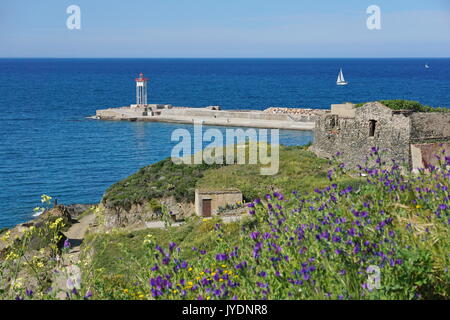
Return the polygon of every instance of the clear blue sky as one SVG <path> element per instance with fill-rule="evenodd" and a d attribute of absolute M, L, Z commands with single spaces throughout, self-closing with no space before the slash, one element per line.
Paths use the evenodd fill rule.
<path fill-rule="evenodd" d="M 450 57 L 450 0 L 284 0 L 112 0 L 108 1 L 100 0 L 0 0 L 0 57 Z M 367 7 L 373 4 L 380 6 L 382 11 L 382 30 L 371 31 L 366 28 Z M 81 7 L 81 30 L 67 30 L 66 25 L 66 8 L 73 3 Z"/>

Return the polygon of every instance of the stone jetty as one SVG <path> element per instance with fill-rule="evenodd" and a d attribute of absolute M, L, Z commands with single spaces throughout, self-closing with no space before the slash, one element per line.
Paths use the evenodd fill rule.
<path fill-rule="evenodd" d="M 271 107 L 262 111 L 256 110 L 221 110 L 220 106 L 210 106 L 202 108 L 180 107 L 164 104 L 149 104 L 145 105 L 134 105 L 123 107 L 98 110 L 92 118 L 100 120 L 123 121 L 142 121 L 176 123 L 182 123 L 186 124 L 201 123 L 204 125 L 241 127 L 270 128 L 292 130 L 314 130 L 315 121 L 318 116 L 328 113 L 330 110 L 294 108 L 285 108 Z"/>

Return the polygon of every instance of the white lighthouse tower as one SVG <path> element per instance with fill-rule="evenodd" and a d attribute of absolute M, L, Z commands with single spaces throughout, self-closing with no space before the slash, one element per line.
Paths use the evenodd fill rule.
<path fill-rule="evenodd" d="M 139 74 L 139 78 L 135 78 L 136 84 L 136 102 L 137 106 L 141 106 L 146 107 L 147 105 L 147 83 L 149 79 L 144 77 L 144 75 L 142 72 Z"/>

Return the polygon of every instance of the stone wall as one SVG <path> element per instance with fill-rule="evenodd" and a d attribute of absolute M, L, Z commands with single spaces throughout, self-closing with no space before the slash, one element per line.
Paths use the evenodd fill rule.
<path fill-rule="evenodd" d="M 410 159 L 409 154 L 410 121 L 407 115 L 400 113 L 396 113 L 376 101 L 355 109 L 355 118 L 340 117 L 332 114 L 321 117 L 316 121 L 315 140 L 311 150 L 321 157 L 330 158 L 338 152 L 342 154 L 342 160 L 351 167 L 355 167 L 358 164 L 362 164 L 369 154 L 372 147 L 378 147 L 383 150 L 384 160 L 394 159 L 400 163 L 409 163 Z M 373 136 L 370 136 L 370 122 L 375 120 L 375 128 Z"/>
<path fill-rule="evenodd" d="M 418 143 L 422 142 L 450 140 L 450 113 L 413 113 L 411 116 L 411 124 L 412 128 L 411 137 L 412 142 Z"/>
<path fill-rule="evenodd" d="M 104 216 L 104 226 L 106 229 L 145 226 L 145 222 L 158 221 L 162 219 L 161 213 L 154 211 L 148 202 L 133 204 L 128 207 L 105 207 Z M 177 219 L 183 219 L 194 214 L 194 204 L 189 202 L 178 202 L 172 197 L 157 199 L 167 211 L 171 211 L 175 215 Z"/>
<path fill-rule="evenodd" d="M 332 104 L 331 107 L 331 114 L 338 115 L 339 117 L 350 118 L 354 118 L 355 116 L 355 105 L 350 103 L 346 103 L 344 104 Z"/>
<path fill-rule="evenodd" d="M 446 143 L 438 143 L 416 144 L 412 144 L 411 147 L 412 169 L 421 169 L 425 168 L 430 165 L 437 166 L 439 165 L 439 161 L 436 155 L 438 155 L 443 161 L 445 156 L 450 156 L 450 142 Z"/>

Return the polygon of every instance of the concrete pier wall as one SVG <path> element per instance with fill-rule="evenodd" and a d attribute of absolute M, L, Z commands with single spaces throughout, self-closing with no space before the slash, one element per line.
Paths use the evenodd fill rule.
<path fill-rule="evenodd" d="M 254 110 L 246 111 L 235 111 L 213 110 L 202 108 L 184 108 L 178 107 L 157 109 L 157 108 L 132 107 L 113 108 L 96 111 L 95 119 L 106 120 L 129 121 L 143 121 L 191 124 L 195 122 L 200 122 L 205 125 L 240 127 L 269 128 L 293 130 L 313 130 L 317 116 L 316 114 L 289 114 L 273 113 Z"/>
<path fill-rule="evenodd" d="M 256 120 L 279 121 L 305 121 L 307 122 L 316 120 L 314 115 L 308 116 L 292 116 L 285 114 L 276 114 L 268 113 L 260 111 L 228 111 L 224 110 L 218 111 L 213 110 L 197 109 L 194 108 L 190 109 L 179 109 L 161 110 L 161 116 L 189 116 L 202 117 L 225 118 L 232 118 L 247 119 Z"/>

